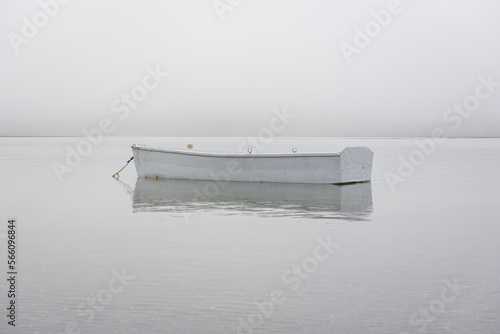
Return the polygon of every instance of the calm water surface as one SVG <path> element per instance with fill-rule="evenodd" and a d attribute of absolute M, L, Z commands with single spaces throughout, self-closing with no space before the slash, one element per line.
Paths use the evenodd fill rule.
<path fill-rule="evenodd" d="M 137 180 L 134 165 L 129 165 L 116 180 L 110 177 L 131 157 L 131 143 L 184 148 L 190 142 L 198 149 L 233 151 L 243 139 L 236 138 L 108 138 L 59 182 L 51 166 L 53 162 L 65 163 L 66 146 L 76 147 L 81 138 L 1 138 L 0 143 L 0 226 L 1 310 L 7 308 L 6 263 L 7 219 L 17 218 L 19 267 L 16 327 L 11 329 L 2 310 L 0 333 L 335 333 L 500 333 L 500 139 L 453 139 L 443 144 L 391 192 L 385 172 L 397 173 L 401 157 L 408 158 L 417 147 L 413 139 L 360 139 L 298 138 L 276 139 L 264 149 L 269 152 L 288 152 L 295 146 L 301 151 L 335 151 L 346 145 L 367 145 L 375 152 L 372 182 L 345 186 L 235 183 L 215 185 L 211 181 Z M 195 190 L 213 189 L 200 199 Z"/>

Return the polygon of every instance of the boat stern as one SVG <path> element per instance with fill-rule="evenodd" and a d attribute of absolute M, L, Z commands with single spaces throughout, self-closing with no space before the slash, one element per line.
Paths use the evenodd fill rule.
<path fill-rule="evenodd" d="M 366 182 L 371 180 L 373 157 L 374 153 L 367 147 L 345 147 L 340 153 L 340 183 Z"/>

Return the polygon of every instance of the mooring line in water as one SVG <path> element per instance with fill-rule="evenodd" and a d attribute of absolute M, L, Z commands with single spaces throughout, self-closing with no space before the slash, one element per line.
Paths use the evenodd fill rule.
<path fill-rule="evenodd" d="M 127 167 L 130 162 L 134 159 L 133 155 L 127 162 L 124 167 L 122 167 L 119 171 L 112 175 L 113 178 L 119 179 L 119 172 L 120 172 L 125 168 Z"/>

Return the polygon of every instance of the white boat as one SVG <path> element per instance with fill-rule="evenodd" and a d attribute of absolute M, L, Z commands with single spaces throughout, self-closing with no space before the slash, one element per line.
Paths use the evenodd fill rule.
<path fill-rule="evenodd" d="M 347 147 L 336 153 L 254 153 L 250 151 L 246 153 L 232 153 L 201 151 L 190 149 L 182 149 L 160 148 L 133 144 L 132 149 L 136 170 L 139 177 L 154 178 L 226 181 L 302 183 L 337 184 L 371 181 L 373 153 L 368 147 Z"/>

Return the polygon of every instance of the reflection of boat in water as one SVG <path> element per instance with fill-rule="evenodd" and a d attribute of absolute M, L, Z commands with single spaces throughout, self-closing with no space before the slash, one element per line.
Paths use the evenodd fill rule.
<path fill-rule="evenodd" d="M 246 214 L 271 217 L 279 216 L 355 220 L 366 220 L 372 212 L 371 182 L 344 185 L 273 183 L 234 182 L 191 180 L 155 180 L 138 177 L 133 194 L 133 212 L 169 212 L 181 215 L 188 212 L 213 211 L 224 214 Z"/>

